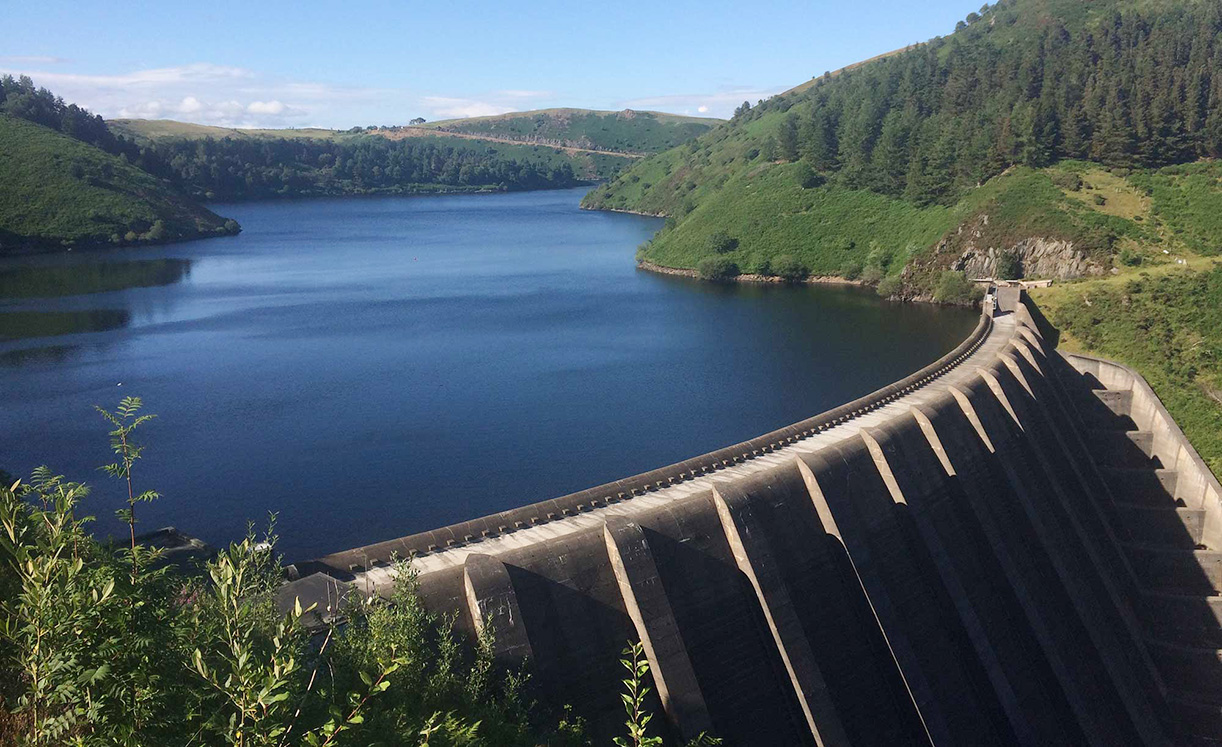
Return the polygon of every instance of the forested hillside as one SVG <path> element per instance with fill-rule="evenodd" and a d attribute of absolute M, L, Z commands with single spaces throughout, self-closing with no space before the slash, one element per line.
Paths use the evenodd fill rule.
<path fill-rule="evenodd" d="M 1162 0 L 1003 0 L 969 15 L 954 33 L 799 88 L 754 106 L 743 103 L 731 122 L 686 145 L 645 160 L 587 198 L 587 207 L 632 210 L 672 216 L 670 224 L 644 252 L 644 259 L 688 268 L 715 254 L 748 272 L 783 254 L 796 255 L 815 273 L 839 274 L 847 263 L 868 264 L 870 251 L 885 256 L 884 275 L 898 278 L 910 260 L 950 246 L 960 227 L 977 223 L 1017 196 L 1031 215 L 1009 215 L 1005 241 L 1036 238 L 1062 241 L 1086 265 L 1089 253 L 1113 253 L 1136 230 L 1073 198 L 1073 177 L 1047 168 L 1066 158 L 1105 166 L 1123 180 L 1133 169 L 1150 169 L 1218 155 L 1222 150 L 1222 9 L 1217 3 Z M 725 233 L 735 242 L 733 250 L 718 252 L 716 238 Z M 1012 245 L 988 245 L 983 235 L 976 250 L 1010 251 Z M 1012 230 L 1029 223 L 1039 231 L 1026 236 Z M 1067 213 L 1068 220 L 1044 220 L 1048 213 Z"/>
<path fill-rule="evenodd" d="M 448 140 L 437 138 L 392 141 L 372 134 L 353 137 L 323 139 L 249 138 L 160 139 L 144 146 L 141 162 L 147 169 L 170 180 L 200 199 L 237 200 L 277 197 L 361 194 L 404 194 L 491 190 L 522 190 L 566 187 L 581 184 L 569 159 L 554 149 Z"/>

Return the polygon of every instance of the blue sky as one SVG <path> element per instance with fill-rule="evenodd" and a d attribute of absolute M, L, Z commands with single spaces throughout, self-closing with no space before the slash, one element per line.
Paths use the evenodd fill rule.
<path fill-rule="evenodd" d="M 340 2 L 231 0 L 90 3 L 49 0 L 9 0 L 3 14 L 9 31 L 0 59 L 0 72 L 29 74 L 36 82 L 107 117 L 166 118 L 227 126 L 324 127 L 404 123 L 416 115 L 434 119 L 560 106 L 618 110 L 632 108 L 725 117 L 744 99 L 756 101 L 831 69 L 952 30 L 956 21 L 979 5 L 961 0 L 845 2 L 640 2 L 573 3 L 550 0 L 479 2 L 432 0 Z"/>

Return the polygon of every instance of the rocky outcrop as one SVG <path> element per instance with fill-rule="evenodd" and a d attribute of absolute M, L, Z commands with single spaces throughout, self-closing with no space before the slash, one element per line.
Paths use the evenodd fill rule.
<path fill-rule="evenodd" d="M 1066 279 L 1101 274 L 1106 271 L 1099 263 L 1074 247 L 1074 242 L 1040 237 L 1030 237 L 1007 247 L 978 247 L 970 244 L 951 265 L 951 269 L 963 271 L 970 277 L 997 277 L 999 263 L 1008 259 L 1008 255 L 1016 255 L 1024 277 Z"/>
<path fill-rule="evenodd" d="M 1076 247 L 1073 241 L 1053 237 L 1033 236 L 1017 240 L 999 238 L 990 227 L 988 214 L 981 214 L 961 225 L 939 243 L 934 256 L 958 255 L 948 264 L 950 269 L 964 272 L 970 277 L 996 277 L 1001 274 L 999 264 L 1011 262 L 1013 257 L 1017 258 L 1022 277 L 1066 279 L 1102 274 L 1107 270 L 1097 258 Z"/>

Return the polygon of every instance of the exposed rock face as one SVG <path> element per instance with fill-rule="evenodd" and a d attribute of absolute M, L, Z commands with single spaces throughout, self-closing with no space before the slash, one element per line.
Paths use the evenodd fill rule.
<path fill-rule="evenodd" d="M 997 277 L 999 260 L 1011 251 L 1018 255 L 1023 277 L 1067 279 L 1104 273 L 1104 268 L 1075 248 L 1072 242 L 1038 237 L 1032 237 L 1020 241 L 1008 248 L 989 247 L 985 250 L 970 245 L 951 265 L 951 269 L 964 271 L 969 277 Z"/>
<path fill-rule="evenodd" d="M 1028 237 L 1007 246 L 990 245 L 987 214 L 961 226 L 938 247 L 939 254 L 958 245 L 964 247 L 958 257 L 951 262 L 950 269 L 964 271 L 969 277 L 997 277 L 999 260 L 1011 253 L 1017 254 L 1022 272 L 1022 277 L 1066 279 L 1105 273 L 1106 269 L 1097 259 L 1076 248 L 1072 241 L 1043 237 Z"/>

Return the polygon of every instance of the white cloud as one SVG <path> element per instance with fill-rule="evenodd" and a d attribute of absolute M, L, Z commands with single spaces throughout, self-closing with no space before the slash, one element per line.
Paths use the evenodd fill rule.
<path fill-rule="evenodd" d="M 47 65 L 62 64 L 69 61 L 65 58 L 52 56 L 30 55 L 0 55 L 0 65 L 8 64 L 17 65 Z"/>
<path fill-rule="evenodd" d="M 4 70 L 4 72 L 19 72 L 31 75 L 38 84 L 53 88 L 93 86 L 99 88 L 135 88 L 148 89 L 177 84 L 210 84 L 254 77 L 252 72 L 241 68 L 222 66 L 205 63 L 196 63 L 183 66 L 142 70 L 113 75 L 102 75 L 22 70 L 18 71 Z"/>
<path fill-rule="evenodd" d="M 556 95 L 550 91 L 506 88 L 460 96 L 428 94 L 400 88 L 382 88 L 288 79 L 236 66 L 199 62 L 176 66 L 103 73 L 76 71 L 59 67 L 50 70 L 50 58 L 0 58 L 0 73 L 25 74 L 65 99 L 109 118 L 170 118 L 203 124 L 237 128 L 311 126 L 346 129 L 355 125 L 402 124 L 417 116 L 435 119 L 487 116 L 539 107 Z"/>
<path fill-rule="evenodd" d="M 280 115 L 286 110 L 285 104 L 277 100 L 267 102 L 259 101 L 254 101 L 247 105 L 246 112 L 253 114 Z"/>
<path fill-rule="evenodd" d="M 68 101 L 77 103 L 105 117 L 134 118 L 178 118 L 186 121 L 230 127 L 282 127 L 307 121 L 312 125 L 347 127 L 352 126 L 353 111 L 393 102 L 395 92 L 314 82 L 284 80 L 239 67 L 202 63 L 107 74 L 80 73 L 38 68 L 38 61 L 25 63 L 0 56 L 0 73 L 31 75 L 37 85 L 47 87 Z M 414 115 L 414 108 L 405 110 L 404 121 Z"/>
<path fill-rule="evenodd" d="M 159 118 L 164 114 L 161 102 L 155 100 L 137 103 L 124 107 L 117 112 L 117 118 L 123 118 L 154 119 Z"/>
<path fill-rule="evenodd" d="M 701 93 L 662 95 L 640 98 L 621 102 L 619 107 L 624 108 L 656 110 L 684 114 L 706 114 L 714 117 L 729 118 L 733 113 L 734 109 L 744 101 L 749 101 L 754 105 L 756 101 L 768 98 L 789 89 L 788 86 L 769 88 L 750 86 L 721 87 L 713 92 Z"/>
<path fill-rule="evenodd" d="M 434 96 L 425 96 L 422 101 L 436 117 L 447 118 L 461 118 L 497 115 L 518 110 L 518 107 L 490 101 L 482 101 L 470 99 Z"/>

